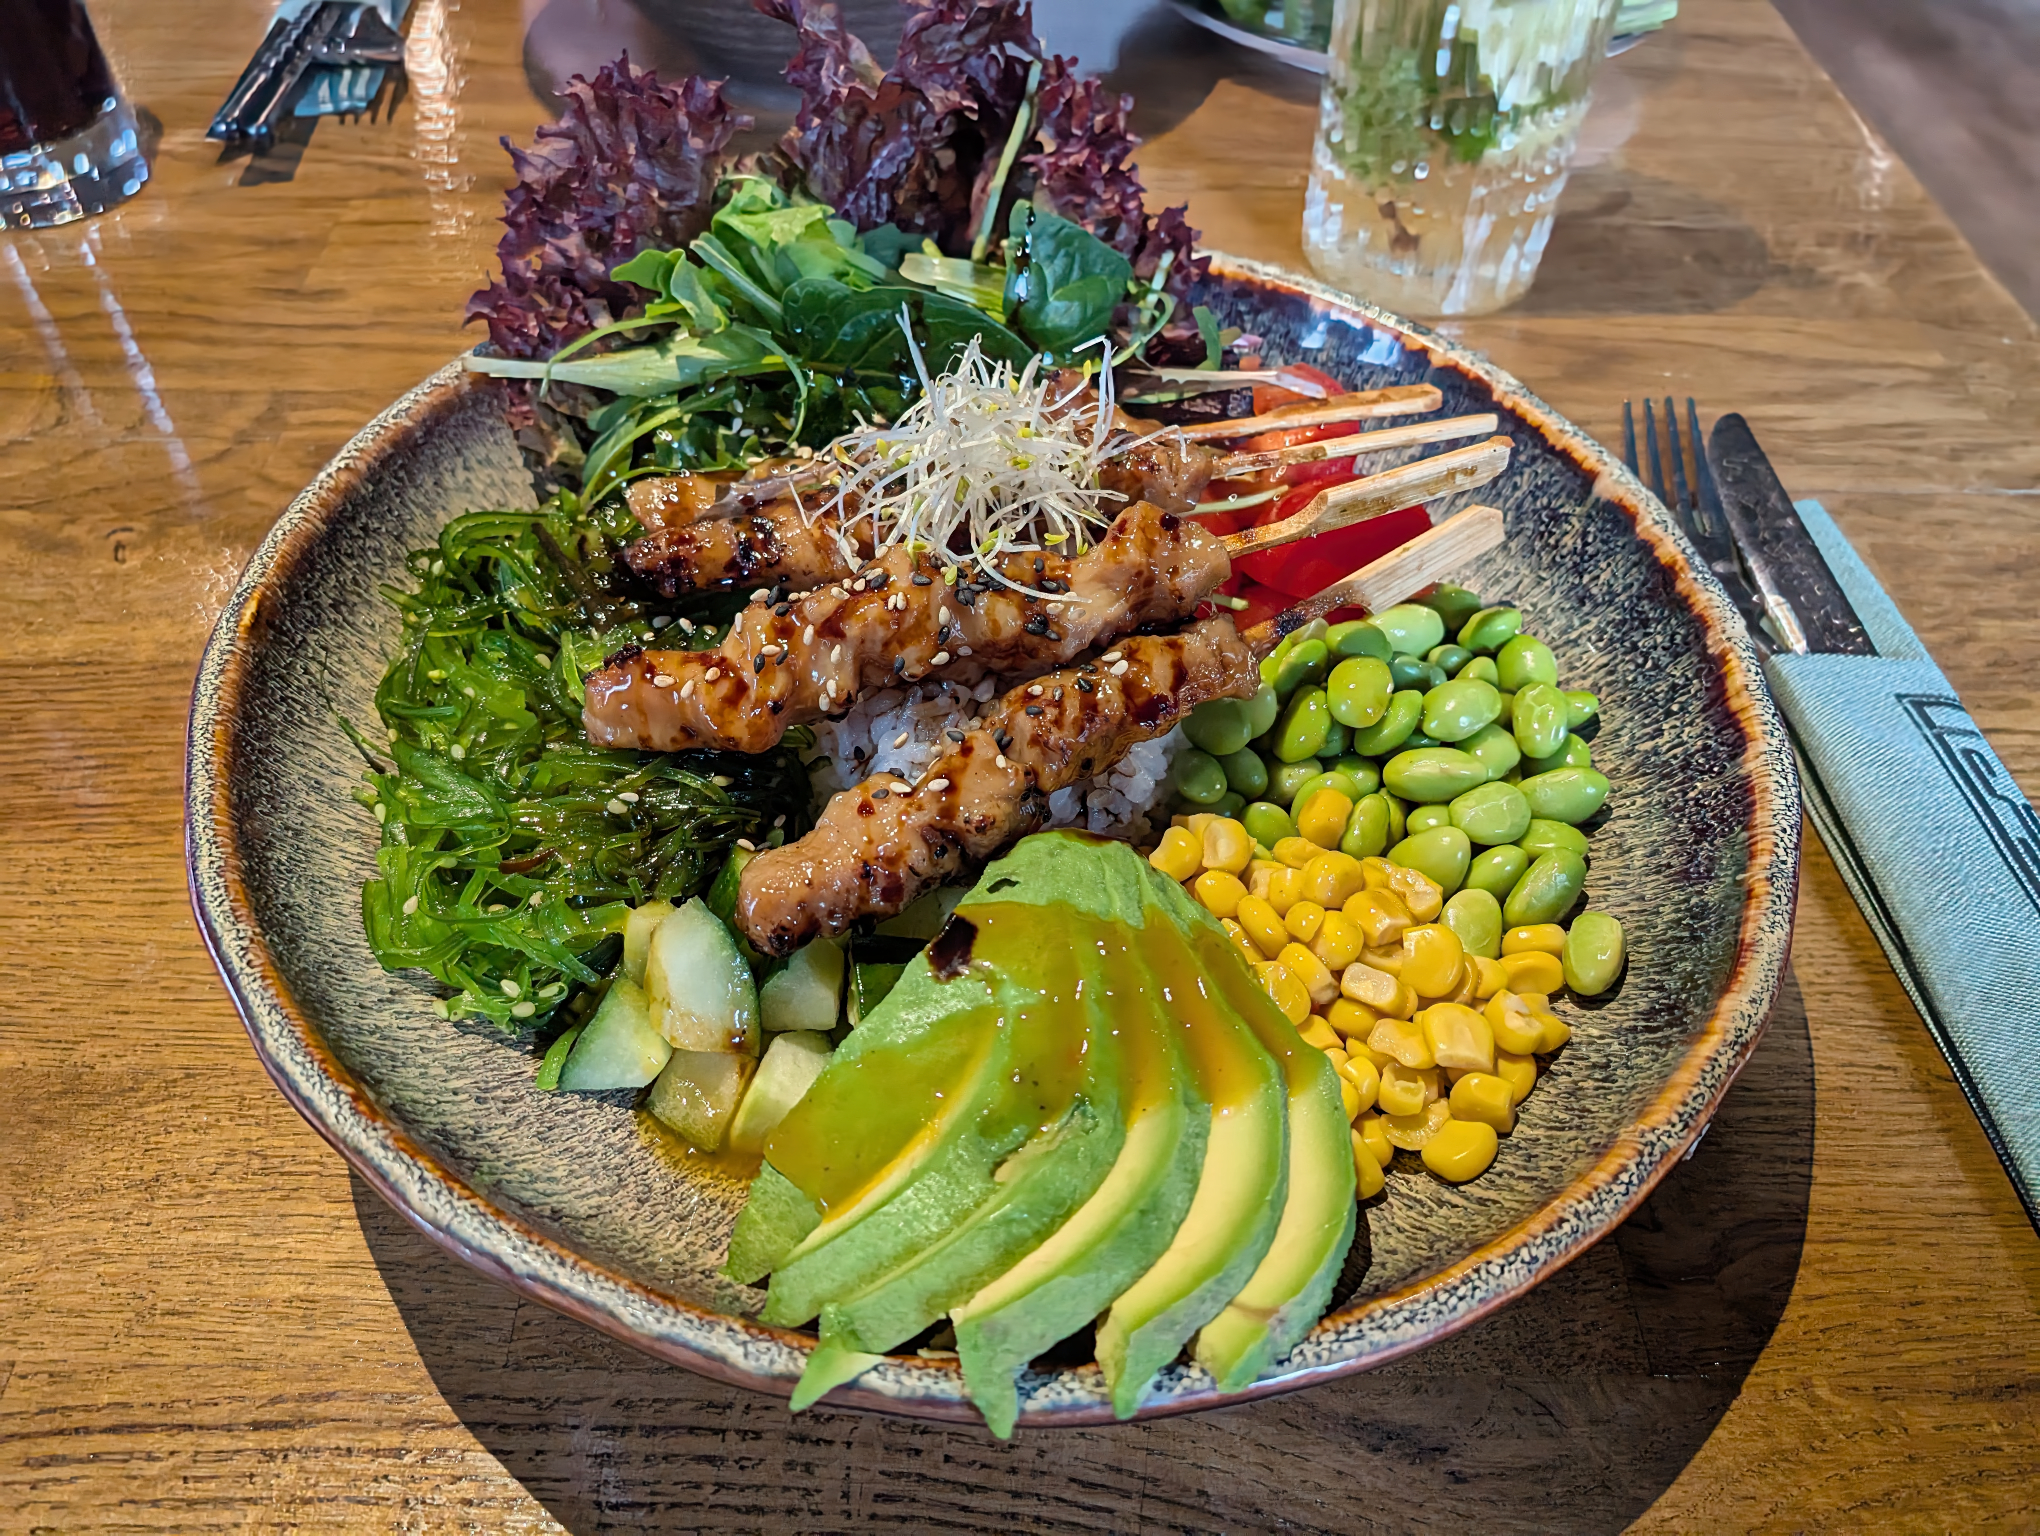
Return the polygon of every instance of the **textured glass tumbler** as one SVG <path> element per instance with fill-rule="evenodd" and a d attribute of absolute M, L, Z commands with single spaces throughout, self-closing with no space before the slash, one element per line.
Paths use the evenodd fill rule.
<path fill-rule="evenodd" d="M 1536 274 L 1588 102 L 1592 74 L 1605 54 L 1618 0 L 1338 0 L 1303 223 L 1304 248 L 1314 269 L 1328 281 L 1397 312 L 1424 317 L 1475 315 L 1499 309 L 1525 293 Z"/>
<path fill-rule="evenodd" d="M 66 223 L 104 211 L 136 193 L 149 175 L 132 111 L 122 98 L 81 0 L 0 0 L 0 221 L 11 227 L 42 227 Z"/>

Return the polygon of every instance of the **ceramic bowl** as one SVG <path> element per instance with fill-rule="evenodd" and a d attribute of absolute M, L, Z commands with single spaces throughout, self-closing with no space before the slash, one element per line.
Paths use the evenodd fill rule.
<path fill-rule="evenodd" d="M 388 1199 L 442 1247 L 498 1280 L 664 1359 L 758 1391 L 788 1393 L 812 1339 L 753 1321 L 763 1295 L 717 1274 L 743 1185 L 646 1135 L 628 1094 L 544 1094 L 532 1088 L 536 1042 L 438 1018 L 418 978 L 381 972 L 362 938 L 358 886 L 372 872 L 376 825 L 349 796 L 362 768 L 336 717 L 373 721 L 372 691 L 399 629 L 378 584 L 404 581 L 402 557 L 462 510 L 534 505 L 534 488 L 503 418 L 499 387 L 449 365 L 371 422 L 290 506 L 252 559 L 211 638 L 196 685 L 188 748 L 188 857 L 197 918 L 264 1064 L 289 1101 Z M 1451 412 L 1497 411 L 1516 448 L 1511 470 L 1476 495 L 1505 509 L 1509 540 L 1463 575 L 1466 586 L 1517 603 L 1559 651 L 1568 685 L 1593 688 L 1605 704 L 1594 756 L 1616 785 L 1606 825 L 1596 834 L 1588 897 L 1626 923 L 1631 956 L 1625 981 L 1595 1005 L 1563 1004 L 1574 1031 L 1489 1173 L 1462 1187 L 1441 1184 L 1405 1153 L 1365 1215 L 1370 1248 L 1333 1310 L 1291 1355 L 1240 1396 L 1259 1396 L 1370 1368 L 1460 1329 L 1553 1273 L 1622 1221 L 1697 1136 L 1757 1040 L 1787 956 L 1801 813 L 1792 757 L 1739 618 L 1663 510 L 1612 456 L 1485 360 L 1407 323 L 1279 271 L 1217 257 L 1204 297 L 1224 320 L 1265 336 L 1270 357 L 1312 361 L 1357 386 L 1433 381 Z M 953 1362 L 901 1356 L 878 1367 L 830 1401 L 940 1419 L 975 1419 Z M 1092 1365 L 1035 1370 L 1023 1382 L 1025 1425 L 1082 1424 L 1110 1418 L 1099 1370 Z M 1143 1414 L 1181 1412 L 1226 1401 L 1200 1367 L 1178 1362 L 1155 1382 Z"/>

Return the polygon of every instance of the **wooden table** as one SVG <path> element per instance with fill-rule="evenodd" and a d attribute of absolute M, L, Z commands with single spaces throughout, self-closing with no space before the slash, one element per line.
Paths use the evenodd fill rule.
<path fill-rule="evenodd" d="M 1613 1239 L 1497 1318 L 1411 1360 L 1319 1390 L 1191 1419 L 995 1442 L 971 1431 L 784 1406 L 658 1365 L 489 1284 L 431 1248 L 362 1186 L 268 1086 L 194 933 L 180 858 L 180 766 L 188 681 L 234 573 L 288 497 L 380 406 L 465 344 L 460 303 L 488 266 L 506 163 L 494 140 L 535 123 L 513 7 L 418 0 L 409 97 L 386 122 L 322 123 L 302 157 L 222 163 L 201 128 L 261 29 L 264 0 L 100 0 L 95 7 L 134 96 L 165 124 L 153 185 L 114 217 L 0 244 L 0 554 L 9 578 L 0 666 L 6 929 L 13 979 L 0 1006 L 0 1528 L 719 1529 L 1618 1529 L 2029 1529 L 2040 1440 L 2040 1248 L 1967 1107 L 1820 849 L 1806 858 L 1796 960 L 1766 1040 L 1699 1151 Z M 2040 786 L 2039 646 L 2040 337 L 1759 0 L 1690 0 L 1672 31 L 1612 64 L 1540 283 L 1514 313 L 1451 327 L 1605 437 L 1627 392 L 1672 392 L 1750 415 L 1795 492 L 1822 496 L 1928 641 L 2022 783 Z M 1211 245 L 1293 264 L 1315 88 L 1161 30 L 1130 51 L 1157 133 L 1142 160 L 1153 191 L 1189 204 Z"/>

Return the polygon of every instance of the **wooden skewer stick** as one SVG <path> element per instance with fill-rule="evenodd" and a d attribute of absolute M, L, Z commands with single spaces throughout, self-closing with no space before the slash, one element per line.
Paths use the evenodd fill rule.
<path fill-rule="evenodd" d="M 1288 464 L 1311 462 L 1497 433 L 1500 418 L 1491 413 L 1426 421 L 1301 444 L 1257 454 L 1237 453 L 1219 459 L 1215 479 L 1241 478 Z"/>
<path fill-rule="evenodd" d="M 1432 385 L 1406 385 L 1334 396 L 1323 401 L 1283 407 L 1258 416 L 1187 424 L 1173 430 L 1189 441 L 1202 441 L 1250 436 L 1266 431 L 1323 425 L 1388 416 L 1426 414 L 1443 406 L 1442 392 Z"/>
<path fill-rule="evenodd" d="M 1410 464 L 1328 488 L 1301 511 L 1279 522 L 1226 535 L 1222 542 L 1231 559 L 1269 549 L 1406 508 L 1440 496 L 1479 487 L 1497 478 L 1508 466 L 1512 444 L 1506 436 L 1495 436 L 1481 443 L 1415 461 Z"/>
<path fill-rule="evenodd" d="M 1242 633 L 1256 660 L 1270 653 L 1283 637 L 1338 608 L 1359 607 L 1375 613 L 1418 594 L 1505 540 L 1504 515 L 1499 509 L 1485 505 L 1466 508 L 1339 582 Z"/>

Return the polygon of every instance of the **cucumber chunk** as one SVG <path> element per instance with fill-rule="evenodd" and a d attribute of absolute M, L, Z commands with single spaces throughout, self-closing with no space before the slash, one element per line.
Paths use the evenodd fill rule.
<path fill-rule="evenodd" d="M 756 1063 L 752 1057 L 728 1052 L 676 1050 L 653 1084 L 646 1106 L 652 1114 L 703 1151 L 715 1151 L 722 1143 Z"/>
<path fill-rule="evenodd" d="M 649 947 L 654 932 L 675 909 L 669 901 L 660 900 L 648 902 L 631 910 L 625 923 L 622 965 L 624 977 L 640 987 L 644 986 Z"/>
<path fill-rule="evenodd" d="M 571 1091 L 589 1091 L 642 1086 L 653 1081 L 672 1055 L 672 1047 L 653 1026 L 645 991 L 621 975 L 614 980 L 591 1020 L 583 1028 L 559 1075 L 559 1087 Z"/>
<path fill-rule="evenodd" d="M 728 1140 L 732 1150 L 745 1153 L 761 1153 L 766 1139 L 801 1099 L 832 1056 L 832 1048 L 826 1034 L 799 1029 L 774 1036 L 730 1125 Z"/>
<path fill-rule="evenodd" d="M 828 939 L 817 939 L 795 952 L 784 968 L 767 978 L 758 995 L 763 1029 L 769 1033 L 788 1031 L 830 1031 L 837 1025 L 846 963 L 840 946 Z"/>
<path fill-rule="evenodd" d="M 759 1049 L 759 1022 L 756 986 L 729 930 L 697 896 L 664 920 L 653 933 L 647 959 L 645 984 L 652 1024 L 676 1051 L 741 1053 L 755 1058 Z"/>

